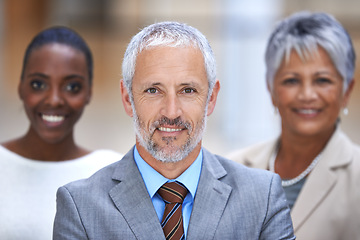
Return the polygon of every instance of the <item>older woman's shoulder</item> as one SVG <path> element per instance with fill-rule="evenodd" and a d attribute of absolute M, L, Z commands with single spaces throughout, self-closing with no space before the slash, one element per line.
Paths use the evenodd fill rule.
<path fill-rule="evenodd" d="M 359 158 L 360 158 L 360 145 L 356 144 L 358 143 L 353 143 L 353 147 L 355 155 Z"/>
<path fill-rule="evenodd" d="M 352 153 L 353 157 L 359 161 L 360 161 L 360 146 L 359 144 L 354 142 L 347 134 L 340 129 L 339 129 L 333 138 L 335 138 L 332 146 L 335 147 L 341 147 L 347 151 Z"/>
<path fill-rule="evenodd" d="M 353 164 L 352 168 L 356 168 L 359 174 L 359 178 L 360 176 L 360 145 L 359 145 L 355 143 L 353 143 L 353 161 L 352 166 Z"/>
<path fill-rule="evenodd" d="M 245 165 L 252 165 L 249 163 L 260 156 L 258 155 L 262 155 L 264 159 L 268 158 L 275 147 L 278 139 L 273 139 L 269 141 L 265 141 L 258 143 L 245 147 L 237 149 L 225 155 L 225 157 L 234 161 L 237 162 L 241 163 Z"/>

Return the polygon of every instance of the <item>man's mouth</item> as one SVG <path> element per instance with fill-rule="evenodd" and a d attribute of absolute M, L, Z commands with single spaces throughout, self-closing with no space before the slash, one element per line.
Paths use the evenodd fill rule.
<path fill-rule="evenodd" d="M 184 129 L 176 128 L 172 128 L 161 127 L 157 128 L 161 131 L 166 132 L 178 132 L 183 130 Z"/>

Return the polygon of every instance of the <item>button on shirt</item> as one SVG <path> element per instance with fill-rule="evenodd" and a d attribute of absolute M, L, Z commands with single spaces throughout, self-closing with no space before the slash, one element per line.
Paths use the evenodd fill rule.
<path fill-rule="evenodd" d="M 178 178 L 174 179 L 168 179 L 163 176 L 155 170 L 141 158 L 136 147 L 134 149 L 134 158 L 138 168 L 141 174 L 157 214 L 160 222 L 162 219 L 165 207 L 165 203 L 157 192 L 162 185 L 167 182 L 177 181 L 182 183 L 188 189 L 188 193 L 186 196 L 182 205 L 183 222 L 185 237 L 187 233 L 190 217 L 192 210 L 194 200 L 200 176 L 203 158 L 202 149 L 196 159 L 188 169 L 181 174 Z"/>

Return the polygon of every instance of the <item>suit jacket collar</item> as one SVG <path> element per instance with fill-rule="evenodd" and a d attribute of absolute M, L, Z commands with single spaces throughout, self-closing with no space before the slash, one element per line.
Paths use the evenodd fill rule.
<path fill-rule="evenodd" d="M 109 192 L 109 194 L 117 208 L 127 222 L 137 239 L 165 239 L 160 223 L 145 185 L 133 157 L 133 147 L 119 163 L 114 172 L 112 178 L 118 182 Z"/>
<path fill-rule="evenodd" d="M 119 182 L 110 190 L 109 194 L 118 210 L 126 220 L 137 239 L 165 239 L 163 232 L 145 185 L 133 158 L 133 149 L 131 149 L 119 163 L 113 174 L 113 179 Z M 232 189 L 230 186 L 220 181 L 227 173 L 215 156 L 203 148 L 203 164 L 198 187 L 189 224 L 187 239 L 212 239 L 226 205 Z M 211 217 L 208 216 L 211 211 Z"/>
<path fill-rule="evenodd" d="M 202 170 L 196 195 L 190 220 L 187 238 L 188 240 L 195 239 L 213 239 L 216 230 L 233 188 L 219 180 L 227 174 L 227 173 L 216 157 L 203 148 L 204 157 Z"/>

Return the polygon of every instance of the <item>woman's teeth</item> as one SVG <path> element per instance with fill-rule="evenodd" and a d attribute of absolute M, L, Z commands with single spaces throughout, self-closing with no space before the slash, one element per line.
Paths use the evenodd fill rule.
<path fill-rule="evenodd" d="M 313 114 L 319 112 L 317 110 L 313 109 L 299 109 L 298 112 L 304 114 Z"/>
<path fill-rule="evenodd" d="M 49 122 L 60 122 L 64 120 L 64 116 L 50 115 L 42 115 L 42 119 Z"/>

